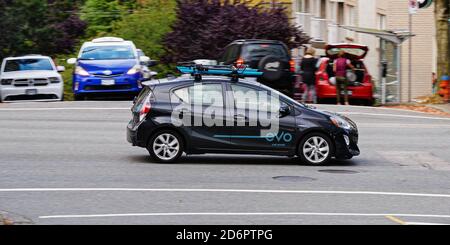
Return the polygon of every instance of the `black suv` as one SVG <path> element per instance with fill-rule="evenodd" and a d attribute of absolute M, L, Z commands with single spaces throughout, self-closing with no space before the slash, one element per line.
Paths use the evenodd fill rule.
<path fill-rule="evenodd" d="M 291 97 L 293 96 L 293 87 L 295 80 L 295 63 L 291 58 L 290 53 L 286 45 L 282 41 L 250 39 L 251 40 L 236 40 L 226 46 L 222 55 L 218 61 L 220 65 L 231 65 L 235 64 L 240 65 L 247 65 L 251 68 L 260 70 L 265 73 L 262 77 L 258 78 L 258 82 L 262 83 L 268 86 L 286 94 Z"/>
<path fill-rule="evenodd" d="M 359 155 L 357 126 L 349 119 L 340 115 L 317 110 L 300 103 L 252 79 L 239 79 L 220 76 L 211 76 L 207 74 L 220 74 L 211 68 L 202 75 L 198 74 L 191 76 L 187 75 L 171 80 L 157 80 L 149 82 L 136 99 L 132 111 L 133 118 L 129 123 L 127 129 L 127 139 L 134 146 L 145 147 L 156 162 L 174 162 L 183 154 L 225 153 L 236 154 L 261 154 L 293 157 L 298 156 L 303 163 L 314 165 L 326 164 L 331 158 L 346 159 Z M 257 119 L 266 112 L 274 113 L 269 125 Z M 268 129 L 277 124 L 276 132 Z M 213 120 L 215 124 L 208 123 L 207 119 Z"/>

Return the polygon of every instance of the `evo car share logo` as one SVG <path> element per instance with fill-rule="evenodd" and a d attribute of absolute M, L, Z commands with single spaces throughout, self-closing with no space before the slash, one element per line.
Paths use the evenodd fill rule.
<path fill-rule="evenodd" d="M 293 139 L 293 135 L 289 133 L 285 132 L 282 132 L 278 134 L 270 133 L 268 133 L 265 138 L 269 142 L 281 142 L 288 143 L 292 141 Z"/>

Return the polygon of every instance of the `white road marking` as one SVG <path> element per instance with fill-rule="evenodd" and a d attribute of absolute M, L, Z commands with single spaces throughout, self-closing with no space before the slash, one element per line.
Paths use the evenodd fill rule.
<path fill-rule="evenodd" d="M 370 116 L 389 117 L 410 118 L 422 119 L 437 120 L 446 120 L 450 121 L 450 118 L 440 117 L 430 117 L 422 116 L 406 115 L 392 114 L 376 113 L 372 113 L 354 112 L 338 112 L 336 113 L 347 115 L 365 115 Z"/>
<path fill-rule="evenodd" d="M 359 128 L 367 127 L 365 128 L 394 128 L 398 127 L 405 128 L 414 128 L 412 129 L 421 128 L 429 129 L 438 128 L 450 128 L 450 124 L 430 124 L 432 123 L 424 124 L 412 124 L 394 123 L 356 123 Z"/>
<path fill-rule="evenodd" d="M 435 223 L 419 222 L 406 222 L 406 225 L 450 225 L 450 224 L 439 223 Z"/>
<path fill-rule="evenodd" d="M 56 107 L 54 108 L 0 108 L 0 111 L 43 111 L 62 110 L 129 110 L 132 108 L 115 108 L 111 107 L 107 108 L 91 107 L 92 108 L 78 107 Z"/>
<path fill-rule="evenodd" d="M 283 194 L 326 194 L 349 195 L 364 195 L 399 196 L 427 197 L 450 198 L 450 194 L 442 194 L 420 193 L 385 192 L 365 191 L 326 191 L 304 190 L 260 190 L 238 189 L 175 189 L 153 188 L 12 188 L 10 189 L 0 189 L 0 192 L 93 192 L 98 191 L 127 192 L 216 192 L 221 193 L 225 192 L 230 193 L 260 193 Z"/>
<path fill-rule="evenodd" d="M 201 213 L 188 212 L 184 213 L 133 213 L 111 214 L 100 214 L 78 215 L 55 215 L 39 216 L 40 219 L 46 219 L 69 218 L 91 218 L 114 217 L 127 217 L 150 216 L 350 216 L 373 217 L 397 216 L 400 217 L 416 217 L 439 218 L 450 218 L 450 215 L 432 214 L 396 214 L 382 213 L 384 214 L 376 213 L 327 213 L 305 212 L 260 212 L 256 213 L 236 212 L 209 212 Z"/>

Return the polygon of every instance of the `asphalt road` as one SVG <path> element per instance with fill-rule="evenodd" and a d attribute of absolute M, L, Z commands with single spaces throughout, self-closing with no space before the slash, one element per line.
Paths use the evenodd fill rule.
<path fill-rule="evenodd" d="M 349 161 L 333 161 L 330 166 L 316 167 L 300 165 L 294 160 L 282 157 L 207 155 L 183 157 L 180 163 L 171 165 L 152 163 L 145 149 L 131 147 L 125 139 L 125 128 L 130 118 L 130 101 L 90 101 L 85 102 L 0 104 L 0 222 L 19 224 L 384 224 L 450 224 L 450 118 L 441 118 L 421 113 L 398 110 L 356 107 L 319 106 L 325 109 L 346 114 L 359 124 L 361 156 Z"/>

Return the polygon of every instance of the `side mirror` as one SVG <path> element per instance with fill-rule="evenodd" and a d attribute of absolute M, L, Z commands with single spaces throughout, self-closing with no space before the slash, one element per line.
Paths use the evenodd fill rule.
<path fill-rule="evenodd" d="M 147 64 L 150 60 L 150 58 L 146 56 L 140 56 L 139 59 L 140 63 L 143 64 Z"/>
<path fill-rule="evenodd" d="M 76 64 L 77 60 L 76 58 L 71 58 L 67 60 L 67 63 L 71 65 L 72 65 Z"/>
<path fill-rule="evenodd" d="M 158 74 L 158 72 L 151 71 L 150 73 L 150 77 L 153 78 L 157 76 Z"/>
<path fill-rule="evenodd" d="M 64 66 L 57 66 L 56 68 L 58 72 L 64 72 L 66 70 Z"/>
<path fill-rule="evenodd" d="M 279 112 L 280 119 L 282 117 L 288 116 L 291 112 L 291 110 L 290 106 L 289 106 L 285 104 L 281 105 Z"/>

